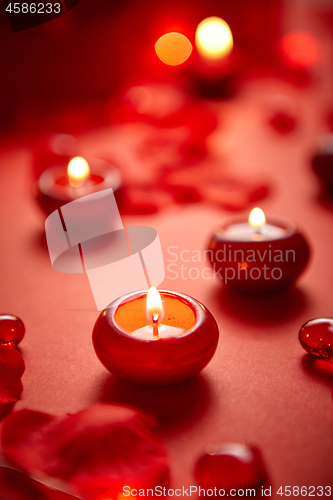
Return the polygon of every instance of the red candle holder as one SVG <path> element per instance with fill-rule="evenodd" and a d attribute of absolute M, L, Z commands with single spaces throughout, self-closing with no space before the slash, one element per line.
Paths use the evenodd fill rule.
<path fill-rule="evenodd" d="M 220 61 L 208 61 L 198 57 L 194 60 L 193 64 L 184 70 L 187 72 L 193 88 L 194 94 L 208 98 L 228 98 L 232 96 L 236 93 L 237 85 L 237 79 L 238 57 L 234 53 Z"/>
<path fill-rule="evenodd" d="M 230 97 L 235 91 L 235 80 L 237 61 L 235 51 L 233 51 L 233 37 L 230 29 L 228 25 L 223 19 L 213 16 L 202 20 L 197 27 L 195 37 L 196 52 L 196 57 L 193 63 L 189 68 L 189 74 L 193 84 L 195 92 L 201 95 L 209 98 L 224 97 Z"/>
<path fill-rule="evenodd" d="M 117 168 L 108 162 L 100 159 L 88 159 L 90 169 L 90 173 L 82 186 L 75 187 L 70 184 L 67 172 L 67 164 L 64 162 L 53 165 L 46 169 L 41 175 L 34 188 L 34 192 L 37 202 L 44 212 L 48 215 L 62 206 L 74 200 L 90 194 L 110 188 L 112 188 L 118 202 L 121 196 L 121 177 Z"/>
<path fill-rule="evenodd" d="M 149 323 L 145 313 L 145 303 L 147 292 L 142 291 L 131 293 L 117 299 L 99 315 L 93 330 L 93 342 L 96 353 L 103 365 L 112 373 L 131 382 L 147 385 L 169 385 L 184 381 L 199 372 L 208 364 L 215 352 L 219 338 L 218 327 L 214 318 L 207 308 L 198 301 L 184 294 L 162 290 L 160 294 L 165 310 L 163 325 L 177 329 L 183 329 L 183 332 L 171 337 L 154 339 L 140 338 L 133 336 L 133 332 L 146 327 Z"/>
<path fill-rule="evenodd" d="M 219 227 L 213 234 L 208 245 L 208 257 L 216 275 L 220 278 L 225 285 L 238 291 L 256 293 L 276 292 L 290 288 L 307 266 L 310 255 L 310 248 L 305 238 L 293 222 L 285 218 L 268 217 L 263 229 L 256 231 L 252 229 L 243 216 Z"/>

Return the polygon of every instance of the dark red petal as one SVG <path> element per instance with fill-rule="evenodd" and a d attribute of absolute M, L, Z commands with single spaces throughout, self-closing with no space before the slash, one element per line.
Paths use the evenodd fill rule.
<path fill-rule="evenodd" d="M 23 474 L 14 470 L 3 467 L 0 467 L 0 500 L 45 500 L 46 497 L 39 491 L 35 483 L 30 478 Z"/>
<path fill-rule="evenodd" d="M 0 467 L 0 500 L 71 500 L 77 498 L 64 492 L 55 490 L 35 481 L 21 472 L 5 467 Z"/>

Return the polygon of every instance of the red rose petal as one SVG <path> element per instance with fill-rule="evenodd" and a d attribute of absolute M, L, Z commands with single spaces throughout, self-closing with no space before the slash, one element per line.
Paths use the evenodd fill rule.
<path fill-rule="evenodd" d="M 77 487 L 84 499 L 92 499 L 118 484 L 121 491 L 123 485 L 134 484 L 146 488 L 167 483 L 168 477 L 168 467 L 164 448 L 152 436 L 149 429 L 149 418 L 133 409 L 114 405 L 106 405 L 98 404 L 90 407 L 76 414 L 63 417 L 57 417 L 34 411 L 24 410 L 11 414 L 4 420 L 2 432 L 2 443 L 4 454 L 26 472 L 31 474 L 37 470 L 53 477 L 57 477 Z"/>
<path fill-rule="evenodd" d="M 10 410 L 12 406 L 20 397 L 23 388 L 21 380 L 25 367 L 23 359 L 20 353 L 11 347 L 7 346 L 0 346 L 0 419 Z"/>
<path fill-rule="evenodd" d="M 128 186 L 124 189 L 123 198 L 123 205 L 122 214 L 132 214 L 136 215 L 140 214 L 143 215 L 152 214 L 157 212 L 169 204 L 171 197 L 164 191 L 153 186 Z"/>

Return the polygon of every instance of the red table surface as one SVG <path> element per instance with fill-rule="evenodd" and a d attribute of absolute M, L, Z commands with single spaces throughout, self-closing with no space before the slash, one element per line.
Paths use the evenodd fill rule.
<path fill-rule="evenodd" d="M 263 451 L 275 493 L 279 486 L 333 486 L 333 409 L 332 404 L 333 366 L 313 359 L 303 351 L 298 341 L 298 330 L 304 322 L 314 317 L 333 316 L 331 291 L 333 280 L 332 257 L 333 235 L 332 229 L 333 211 L 319 200 L 317 182 L 310 168 L 308 158 L 317 135 L 325 130 L 323 115 L 323 95 L 321 85 L 298 92 L 280 82 L 267 80 L 249 83 L 233 101 L 215 105 L 224 122 L 210 138 L 212 148 L 229 161 L 229 169 L 249 175 L 253 172 L 271 180 L 274 187 L 272 195 L 260 204 L 267 213 L 290 217 L 302 227 L 309 238 L 313 251 L 311 263 L 295 290 L 288 294 L 260 298 L 229 295 L 216 279 L 175 279 L 169 267 L 171 256 L 167 248 L 176 245 L 178 256 L 182 250 L 204 250 L 213 228 L 233 215 L 204 205 L 192 205 L 171 209 L 153 216 L 123 218 L 126 225 L 150 225 L 158 230 L 166 262 L 166 277 L 160 288 L 184 292 L 203 302 L 215 316 L 220 329 L 220 339 L 216 355 L 204 371 L 194 379 L 172 387 L 158 388 L 137 387 L 120 381 L 106 371 L 96 357 L 92 346 L 91 335 L 97 312 L 86 275 L 61 274 L 53 270 L 44 242 L 43 217 L 31 196 L 30 170 L 30 152 L 23 148 L 3 151 L 0 158 L 1 240 L 0 274 L 1 278 L 1 311 L 21 316 L 26 326 L 26 334 L 20 348 L 27 367 L 23 377 L 24 393 L 14 409 L 26 408 L 58 414 L 72 413 L 96 402 L 120 402 L 140 408 L 156 416 L 157 429 L 170 455 L 172 488 L 194 485 L 193 468 L 195 461 L 209 442 L 244 442 L 258 446 Z M 295 132 L 283 137 L 265 124 L 263 103 L 267 94 L 284 91 L 296 100 L 300 125 Z M 81 138 L 82 152 L 92 155 L 116 154 L 117 142 L 112 140 L 119 132 L 110 128 L 95 132 Z M 178 262 L 177 266 L 202 270 L 208 262 Z"/>

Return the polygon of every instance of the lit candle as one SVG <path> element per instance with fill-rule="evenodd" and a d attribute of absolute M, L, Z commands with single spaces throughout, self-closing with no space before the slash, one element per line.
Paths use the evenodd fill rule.
<path fill-rule="evenodd" d="M 74 157 L 69 161 L 68 165 L 61 163 L 53 165 L 46 169 L 41 175 L 35 187 L 35 193 L 37 201 L 45 213 L 49 214 L 58 209 L 63 205 L 83 196 L 109 188 L 113 188 L 117 201 L 119 201 L 121 184 L 121 180 L 119 172 L 114 166 L 105 161 L 97 159 L 92 159 L 88 161 L 81 157 Z"/>
<path fill-rule="evenodd" d="M 80 187 L 84 185 L 87 180 L 90 176 L 90 169 L 88 163 L 84 158 L 80 157 L 76 157 L 71 159 L 68 165 L 67 172 L 68 176 L 69 184 L 74 187 Z"/>
<path fill-rule="evenodd" d="M 256 292 L 278 291 L 290 287 L 306 267 L 310 256 L 310 251 L 307 241 L 293 222 L 287 219 L 271 217 L 266 218 L 261 208 L 256 208 L 251 212 L 247 222 L 242 218 L 236 219 L 220 227 L 211 237 L 208 248 L 208 256 L 215 272 L 227 286 L 238 290 Z"/>
<path fill-rule="evenodd" d="M 197 58 L 192 68 L 193 79 L 196 86 L 196 90 L 201 94 L 215 96 L 223 96 L 232 93 L 234 85 L 234 66 L 235 60 L 233 52 L 233 38 L 231 30 L 226 21 L 218 17 L 209 17 L 200 22 L 196 30 L 195 39 L 195 44 L 197 52 Z"/>
<path fill-rule="evenodd" d="M 233 46 L 233 37 L 229 26 L 224 20 L 217 17 L 209 17 L 200 22 L 197 28 L 195 36 L 195 44 L 199 55 L 209 63 L 220 62 L 224 60 L 231 53 Z"/>
<path fill-rule="evenodd" d="M 260 208 L 256 207 L 251 212 L 248 218 L 248 222 L 241 222 L 227 226 L 223 234 L 225 239 L 233 241 L 260 241 L 284 237 L 285 233 L 283 228 L 274 224 L 267 223 L 264 212 Z"/>
<path fill-rule="evenodd" d="M 186 329 L 163 324 L 161 322 L 164 316 L 164 311 L 160 295 L 157 289 L 152 286 L 147 293 L 146 306 L 147 317 L 150 324 L 135 330 L 131 333 L 133 337 L 148 340 L 157 340 L 160 338 L 176 337 L 184 333 Z"/>
<path fill-rule="evenodd" d="M 198 301 L 184 294 L 166 291 L 159 292 L 155 289 L 150 289 L 148 293 L 144 292 L 135 292 L 119 298 L 100 314 L 95 324 L 93 332 L 93 344 L 98 357 L 103 364 L 111 373 L 135 383 L 151 385 L 167 385 L 177 383 L 187 379 L 202 370 L 211 359 L 216 349 L 218 340 L 218 327 L 211 313 Z"/>

